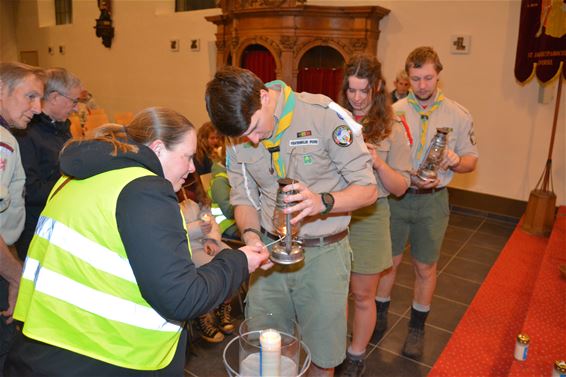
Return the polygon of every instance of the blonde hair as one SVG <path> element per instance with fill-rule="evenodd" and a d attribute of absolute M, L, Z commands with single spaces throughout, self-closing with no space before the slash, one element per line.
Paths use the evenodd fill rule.
<path fill-rule="evenodd" d="M 396 83 L 400 81 L 409 81 L 409 78 L 407 72 L 404 70 L 400 70 L 397 74 L 395 79 L 394 82 Z"/>

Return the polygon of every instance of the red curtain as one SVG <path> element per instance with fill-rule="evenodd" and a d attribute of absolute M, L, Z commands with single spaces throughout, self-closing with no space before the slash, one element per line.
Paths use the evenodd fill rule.
<path fill-rule="evenodd" d="M 242 60 L 242 67 L 250 70 L 256 74 L 264 83 L 267 82 L 272 81 L 276 79 L 275 69 L 276 69 L 275 61 L 273 57 L 269 51 L 253 50 L 248 50 L 250 51 L 245 51 Z"/>
<path fill-rule="evenodd" d="M 343 77 L 343 68 L 303 68 L 299 70 L 297 81 L 297 92 L 308 92 L 318 94 L 318 93 L 326 95 L 336 101 L 337 100 Z"/>

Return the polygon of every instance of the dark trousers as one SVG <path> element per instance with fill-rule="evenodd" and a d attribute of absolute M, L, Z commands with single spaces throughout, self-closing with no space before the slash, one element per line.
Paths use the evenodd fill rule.
<path fill-rule="evenodd" d="M 0 317 L 0 377 L 4 376 L 3 371 L 5 361 L 14 341 L 16 330 L 16 326 L 14 322 L 7 324 L 4 317 Z M 5 279 L 0 277 L 0 310 L 5 310 L 8 306 L 8 283 Z"/>
<path fill-rule="evenodd" d="M 20 377 L 45 376 L 79 376 L 83 377 L 118 376 L 136 377 L 153 376 L 162 376 L 183 377 L 185 362 L 185 353 L 187 338 L 187 331 L 183 329 L 176 352 L 170 364 L 161 370 L 151 371 L 143 371 L 124 368 L 113 365 L 76 353 L 57 347 L 33 340 L 18 332 L 13 346 L 8 356 L 4 371 L 6 376 Z"/>

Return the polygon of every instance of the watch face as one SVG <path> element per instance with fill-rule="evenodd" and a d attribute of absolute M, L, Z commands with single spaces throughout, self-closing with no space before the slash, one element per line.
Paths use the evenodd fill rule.
<path fill-rule="evenodd" d="M 334 204 L 334 197 L 329 193 L 323 193 L 322 198 L 322 200 L 326 207 L 332 207 Z"/>

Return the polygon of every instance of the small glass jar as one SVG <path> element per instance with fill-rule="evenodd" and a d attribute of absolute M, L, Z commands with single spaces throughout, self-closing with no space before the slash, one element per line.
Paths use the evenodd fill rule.
<path fill-rule="evenodd" d="M 525 334 L 521 334 L 517 335 L 516 343 L 514 353 L 514 358 L 519 361 L 523 361 L 526 360 L 529 346 L 530 340 L 529 336 Z"/>
<path fill-rule="evenodd" d="M 556 360 L 553 366 L 552 377 L 566 377 L 566 361 L 562 360 Z"/>

